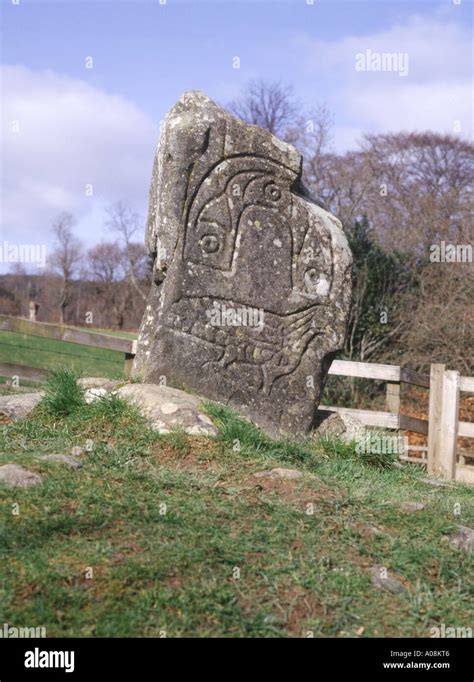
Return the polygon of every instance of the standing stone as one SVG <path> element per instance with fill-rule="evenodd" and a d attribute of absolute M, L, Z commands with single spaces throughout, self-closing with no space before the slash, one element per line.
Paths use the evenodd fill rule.
<path fill-rule="evenodd" d="M 332 356 L 343 344 L 351 292 L 351 253 L 338 220 L 309 199 L 301 181 L 302 158 L 295 148 L 262 129 L 235 119 L 198 91 L 185 93 L 166 117 L 153 169 L 146 242 L 154 263 L 154 279 L 141 326 L 133 374 L 147 381 L 187 389 L 214 400 L 229 404 L 270 433 L 304 434 L 310 430 Z"/>

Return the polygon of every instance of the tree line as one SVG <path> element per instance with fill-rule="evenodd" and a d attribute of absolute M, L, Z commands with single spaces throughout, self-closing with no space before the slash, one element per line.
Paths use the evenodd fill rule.
<path fill-rule="evenodd" d="M 104 224 L 112 237 L 86 250 L 75 232 L 76 222 L 72 214 L 64 211 L 56 217 L 51 228 L 55 243 L 47 262 L 47 266 L 43 274 L 29 274 L 21 264 L 15 265 L 11 274 L 0 277 L 0 308 L 7 314 L 28 316 L 31 302 L 37 306 L 39 320 L 63 324 L 86 325 L 102 328 L 136 330 L 140 324 L 151 280 L 152 263 L 143 244 L 144 227 L 140 216 L 125 202 L 118 202 L 107 209 Z"/>

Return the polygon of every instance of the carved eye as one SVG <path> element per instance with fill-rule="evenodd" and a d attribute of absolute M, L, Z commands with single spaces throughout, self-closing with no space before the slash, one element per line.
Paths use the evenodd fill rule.
<path fill-rule="evenodd" d="M 324 297 L 328 296 L 330 289 L 330 282 L 324 274 L 315 268 L 308 268 L 304 274 L 304 283 L 306 290 L 309 294 Z"/>
<path fill-rule="evenodd" d="M 281 197 L 281 191 L 279 187 L 275 184 L 271 183 L 265 187 L 265 196 L 272 201 L 278 201 Z"/>
<path fill-rule="evenodd" d="M 203 236 L 200 241 L 201 249 L 206 253 L 211 254 L 216 253 L 219 249 L 220 245 L 218 237 L 215 235 L 209 234 Z"/>
<path fill-rule="evenodd" d="M 305 286 L 308 292 L 312 293 L 315 289 L 318 282 L 318 271 L 314 268 L 309 268 L 304 275 L 304 280 Z"/>

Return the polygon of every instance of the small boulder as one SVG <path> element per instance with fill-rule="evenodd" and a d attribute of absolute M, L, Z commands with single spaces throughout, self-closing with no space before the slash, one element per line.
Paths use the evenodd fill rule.
<path fill-rule="evenodd" d="M 366 431 L 365 426 L 357 419 L 345 413 L 335 413 L 327 410 L 319 409 L 316 415 L 316 425 L 312 435 L 315 439 L 326 438 L 338 438 L 348 443 L 365 437 Z"/>
<path fill-rule="evenodd" d="M 451 544 L 455 547 L 462 550 L 472 554 L 474 551 L 474 529 L 464 526 L 459 525 L 455 533 L 451 535 L 449 539 Z"/>
<path fill-rule="evenodd" d="M 437 479 L 424 478 L 420 478 L 419 481 L 428 485 L 435 487 L 451 488 L 454 487 L 454 483 Z"/>
<path fill-rule="evenodd" d="M 258 478 L 281 479 L 291 480 L 300 478 L 303 476 L 303 472 L 295 469 L 281 468 L 273 468 L 275 469 L 262 471 L 254 473 L 254 477 Z"/>
<path fill-rule="evenodd" d="M 400 504 L 400 508 L 404 511 L 411 512 L 415 512 L 422 511 L 425 507 L 425 505 L 421 503 L 412 501 L 405 501 Z"/>
<path fill-rule="evenodd" d="M 371 577 L 372 583 L 376 588 L 385 590 L 394 593 L 399 593 L 404 592 L 406 588 L 403 585 L 399 580 L 389 575 L 385 567 L 379 566 L 372 566 L 369 570 Z"/>
<path fill-rule="evenodd" d="M 109 393 L 107 389 L 103 388 L 90 388 L 85 391 L 84 396 L 85 401 L 89 404 L 104 397 Z"/>
<path fill-rule="evenodd" d="M 154 429 L 161 433 L 168 433 L 174 429 L 181 428 L 190 435 L 205 435 L 210 436 L 217 435 L 218 431 L 209 417 L 200 410 L 201 398 L 177 389 L 151 384 L 144 384 L 136 383 L 124 385 L 116 391 L 117 395 L 136 405 L 142 414 L 150 420 Z"/>
<path fill-rule="evenodd" d="M 96 377 L 86 377 L 80 378 L 77 382 L 80 387 L 87 391 L 89 389 L 102 389 L 108 392 L 112 391 L 116 389 L 124 383 L 123 381 L 104 378 Z"/>
<path fill-rule="evenodd" d="M 42 482 L 42 478 L 39 474 L 30 471 L 16 464 L 7 464 L 0 467 L 0 483 L 2 483 L 9 487 L 16 487 L 25 488 L 37 485 Z"/>
<path fill-rule="evenodd" d="M 39 403 L 43 396 L 43 392 L 37 392 L 13 395 L 0 396 L 0 414 L 14 421 L 27 417 Z"/>
<path fill-rule="evenodd" d="M 73 457 L 65 454 L 50 454 L 48 455 L 44 455 L 40 457 L 40 460 L 47 461 L 55 462 L 64 464 L 70 467 L 70 468 L 77 469 L 82 467 L 82 462 L 81 462 Z"/>

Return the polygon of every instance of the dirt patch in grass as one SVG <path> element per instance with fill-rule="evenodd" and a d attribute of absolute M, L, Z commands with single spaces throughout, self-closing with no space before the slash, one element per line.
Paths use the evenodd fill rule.
<path fill-rule="evenodd" d="M 344 524 L 344 527 L 360 535 L 363 540 L 372 541 L 376 537 L 384 537 L 386 538 L 391 536 L 391 532 L 386 528 L 378 524 L 377 526 L 373 525 L 368 525 L 358 520 L 353 519 Z"/>
<path fill-rule="evenodd" d="M 208 440 L 207 438 L 190 436 L 185 440 L 176 445 L 167 440 L 159 441 L 153 445 L 151 452 L 151 456 L 158 463 L 174 469 L 181 470 L 204 471 L 204 470 L 217 471 L 220 465 L 217 459 L 220 449 L 218 444 Z"/>
<path fill-rule="evenodd" d="M 173 589 L 180 589 L 182 588 L 184 584 L 184 580 L 181 576 L 173 575 L 168 578 L 165 582 L 165 584 L 169 587 Z"/>
<path fill-rule="evenodd" d="M 315 594 L 308 589 L 300 585 L 284 585 L 279 588 L 277 592 L 268 604 L 271 618 L 283 625 L 284 632 L 293 637 L 310 637 L 312 630 L 312 622 L 321 621 L 330 626 L 332 622 L 332 617 L 326 607 L 317 600 Z M 263 604 L 268 597 L 268 592 L 264 588 L 261 593 L 252 589 L 252 593 L 244 596 L 240 595 L 237 601 L 239 608 L 243 614 L 250 614 L 254 612 L 256 603 Z"/>
<path fill-rule="evenodd" d="M 288 479 L 278 478 L 257 478 L 252 474 L 239 481 L 242 493 L 254 502 L 260 501 L 262 496 L 275 495 L 284 503 L 303 512 L 307 512 L 310 504 L 314 505 L 323 500 L 335 500 L 339 497 L 337 493 L 323 484 L 319 479 L 311 478 Z"/>
<path fill-rule="evenodd" d="M 310 590 L 297 586 L 292 586 L 284 589 L 279 595 L 282 603 L 287 605 L 286 612 L 286 631 L 293 636 L 307 636 L 312 627 L 305 625 L 310 621 L 326 621 L 329 625 L 331 622 L 331 617 L 326 608 L 320 603 L 316 599 L 314 595 Z"/>

